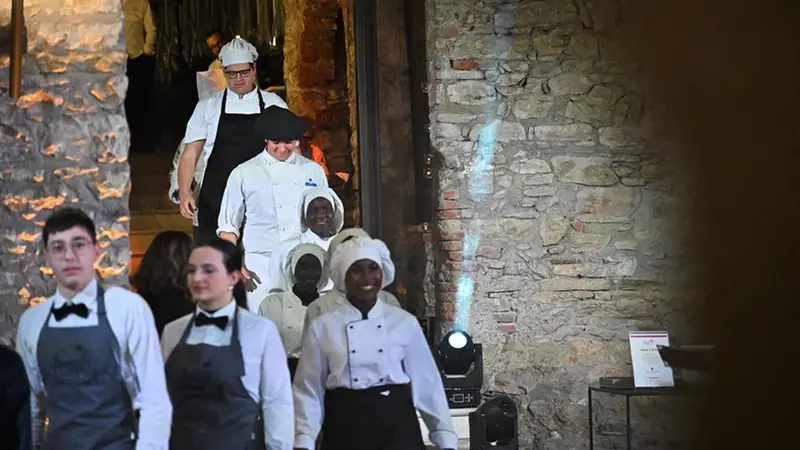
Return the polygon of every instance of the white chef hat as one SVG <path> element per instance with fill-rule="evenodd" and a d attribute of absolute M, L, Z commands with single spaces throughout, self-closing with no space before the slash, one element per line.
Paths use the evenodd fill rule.
<path fill-rule="evenodd" d="M 342 201 L 334 191 L 327 187 L 314 187 L 304 192 L 303 197 L 303 201 L 301 205 L 300 217 L 301 221 L 301 232 L 309 230 L 306 221 L 306 216 L 310 203 L 317 198 L 324 198 L 328 200 L 333 208 L 333 214 L 332 233 L 338 233 L 342 229 L 344 222 L 344 209 Z"/>
<path fill-rule="evenodd" d="M 369 234 L 361 228 L 354 227 L 342 230 L 330 240 L 326 256 L 329 267 L 333 254 L 338 247 L 340 245 L 346 241 L 353 239 L 370 238 Z"/>
<path fill-rule="evenodd" d="M 254 64 L 258 57 L 258 53 L 255 47 L 238 35 L 225 45 L 221 49 L 218 57 L 222 63 L 223 67 L 225 67 L 236 64 Z"/>
<path fill-rule="evenodd" d="M 326 252 L 319 245 L 308 243 L 304 243 L 296 246 L 287 254 L 283 270 L 286 278 L 292 287 L 296 283 L 295 270 L 299 262 L 302 257 L 309 254 L 315 257 L 320 261 L 321 267 L 321 277 L 317 284 L 317 289 L 321 289 L 326 286 L 330 278 L 329 267 L 326 263 Z"/>
<path fill-rule="evenodd" d="M 395 269 L 390 252 L 385 243 L 381 240 L 368 238 L 357 238 L 345 242 L 338 246 L 333 254 L 330 266 L 331 277 L 337 290 L 346 293 L 345 276 L 350 267 L 356 262 L 363 259 L 368 259 L 378 264 L 382 268 L 383 276 L 381 290 L 394 281 Z"/>

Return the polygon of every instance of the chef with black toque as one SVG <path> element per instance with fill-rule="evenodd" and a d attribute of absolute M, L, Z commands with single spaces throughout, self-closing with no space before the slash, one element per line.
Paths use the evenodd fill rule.
<path fill-rule="evenodd" d="M 293 152 L 307 127 L 305 121 L 288 110 L 277 106 L 270 106 L 256 119 L 255 134 L 264 144 L 264 151 L 235 168 L 229 176 L 222 200 L 217 232 L 218 236 L 236 244 L 241 238 L 244 250 L 245 276 L 254 275 L 255 289 L 248 293 L 248 310 L 257 312 L 260 304 L 272 283 L 269 279 L 270 259 L 282 243 L 298 239 L 301 233 L 301 222 L 297 213 L 303 200 L 304 191 L 317 187 L 328 187 L 327 179 L 322 168 L 313 161 Z M 244 225 L 243 236 L 240 236 L 240 228 Z"/>

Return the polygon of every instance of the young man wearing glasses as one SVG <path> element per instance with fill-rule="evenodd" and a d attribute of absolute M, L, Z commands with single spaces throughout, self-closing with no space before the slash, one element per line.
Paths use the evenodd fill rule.
<path fill-rule="evenodd" d="M 139 295 L 118 287 L 103 288 L 95 278 L 94 265 L 101 253 L 92 220 L 81 211 L 73 208 L 64 208 L 54 212 L 44 225 L 43 236 L 45 262 L 52 269 L 57 287 L 56 293 L 45 301 L 25 311 L 20 320 L 17 338 L 17 350 L 24 363 L 31 389 L 32 446 L 56 450 L 89 449 L 130 450 L 139 449 L 168 450 L 172 409 L 168 395 L 158 337 L 151 310 Z"/>
<path fill-rule="evenodd" d="M 217 236 L 217 225 L 223 193 L 231 171 L 240 164 L 258 155 L 264 148 L 264 140 L 256 138 L 254 131 L 255 121 L 263 110 L 271 106 L 288 107 L 279 96 L 257 88 L 256 62 L 258 55 L 255 47 L 238 36 L 223 47 L 219 54 L 228 87 L 208 99 L 199 101 L 188 123 L 184 141 L 186 146 L 178 164 L 178 184 L 181 214 L 187 218 L 196 219 L 195 240 L 199 245 Z M 196 171 L 199 163 L 205 170 Z M 192 190 L 193 180 L 196 186 Z"/>

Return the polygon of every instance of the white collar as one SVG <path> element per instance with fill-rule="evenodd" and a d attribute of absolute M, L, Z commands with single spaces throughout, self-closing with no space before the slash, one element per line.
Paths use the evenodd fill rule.
<path fill-rule="evenodd" d="M 257 98 L 258 88 L 256 88 L 249 92 L 245 94 L 240 98 L 238 94 L 233 91 L 229 88 L 227 88 L 228 98 L 229 99 L 233 98 L 237 100 L 249 100 L 255 98 Z"/>
<path fill-rule="evenodd" d="M 375 304 L 372 308 L 367 314 L 366 320 L 374 319 L 383 316 L 383 309 L 381 300 L 378 297 Z M 357 308 L 344 296 L 343 299 L 343 303 L 348 315 L 354 315 L 358 317 L 358 319 L 363 319 L 363 315 L 361 311 Z"/>
<path fill-rule="evenodd" d="M 207 316 L 212 318 L 225 317 L 232 318 L 236 310 L 237 306 L 236 302 L 232 299 L 227 305 L 212 313 L 207 312 L 198 306 L 196 308 L 196 315 L 201 313 Z"/>
<path fill-rule="evenodd" d="M 276 164 L 297 164 L 299 161 L 297 153 L 292 153 L 286 161 L 280 161 L 275 158 L 267 152 L 265 147 L 261 153 L 263 161 L 269 166 Z"/>
<path fill-rule="evenodd" d="M 97 283 L 96 279 L 92 279 L 84 288 L 83 290 L 79 292 L 70 300 L 66 299 L 57 289 L 54 298 L 54 305 L 57 309 L 67 303 L 76 304 L 85 304 L 87 307 L 92 306 L 96 303 L 97 293 Z"/>

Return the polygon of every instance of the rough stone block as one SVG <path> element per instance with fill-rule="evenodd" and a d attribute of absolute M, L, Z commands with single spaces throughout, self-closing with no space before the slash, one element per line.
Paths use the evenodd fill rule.
<path fill-rule="evenodd" d="M 593 139 L 594 135 L 594 130 L 590 125 L 580 124 L 571 124 L 567 125 L 543 125 L 534 127 L 534 134 L 537 139 L 544 141 L 587 141 Z"/>
<path fill-rule="evenodd" d="M 587 93 L 592 87 L 594 83 L 586 76 L 579 73 L 570 72 L 556 75 L 547 81 L 547 87 L 552 95 L 558 96 L 567 95 L 578 95 Z"/>
<path fill-rule="evenodd" d="M 640 199 L 640 194 L 636 188 L 624 187 L 598 187 L 582 189 L 577 195 L 576 216 L 579 220 L 586 222 L 612 223 L 627 222 L 638 206 Z"/>
<path fill-rule="evenodd" d="M 529 92 L 525 92 L 518 97 L 515 102 L 513 108 L 513 112 L 514 116 L 520 119 L 547 118 L 555 103 L 555 99 L 551 96 L 544 93 L 540 85 Z"/>
<path fill-rule="evenodd" d="M 492 101 L 496 98 L 497 94 L 496 89 L 490 83 L 483 81 L 464 81 L 456 82 L 447 86 L 447 95 L 449 100 L 454 103 L 464 105 L 483 105 Z"/>
<path fill-rule="evenodd" d="M 553 170 L 559 181 L 568 182 L 590 186 L 610 186 L 616 184 L 619 180 L 610 166 L 611 162 L 610 158 L 594 157 L 584 157 L 558 156 L 551 159 Z"/>
<path fill-rule="evenodd" d="M 469 134 L 469 138 L 474 141 L 478 141 L 482 134 L 488 133 L 487 139 L 498 142 L 506 142 L 524 140 L 526 139 L 526 133 L 525 129 L 521 124 L 513 122 L 500 122 L 495 124 L 495 126 L 479 124 L 473 126 Z"/>
<path fill-rule="evenodd" d="M 582 278 L 550 278 L 538 282 L 539 288 L 546 291 L 602 291 L 609 290 L 611 286 L 609 281 L 604 279 Z"/>

